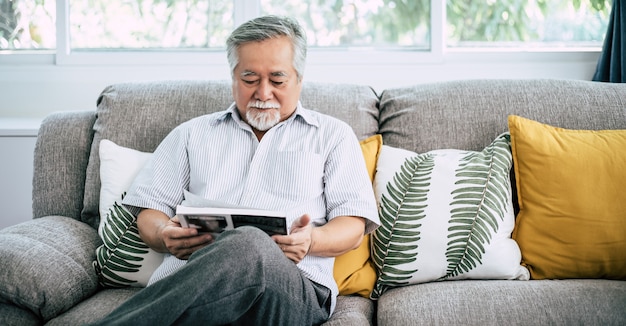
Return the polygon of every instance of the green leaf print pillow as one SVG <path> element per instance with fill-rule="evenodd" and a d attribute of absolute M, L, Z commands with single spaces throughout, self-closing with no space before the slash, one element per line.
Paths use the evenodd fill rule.
<path fill-rule="evenodd" d="M 135 177 L 152 156 L 151 154 L 120 146 L 104 138 L 99 144 L 101 188 L 100 195 L 100 213 L 101 219 L 98 232 L 104 243 L 96 249 L 96 260 L 92 263 L 98 276 L 100 285 L 107 287 L 142 287 L 146 286 L 152 274 L 161 263 L 164 255 L 149 248 L 140 238 L 136 222 L 136 217 L 121 204 L 122 199 Z"/>
<path fill-rule="evenodd" d="M 510 177 L 512 162 L 509 133 L 505 133 L 496 138 L 490 145 L 480 152 L 449 149 L 432 151 L 420 154 L 384 145 L 379 157 L 374 185 L 379 208 L 381 226 L 372 234 L 372 258 L 377 269 L 378 277 L 371 298 L 377 300 L 387 289 L 413 284 L 436 281 L 467 279 L 529 279 L 529 271 L 520 265 L 521 255 L 518 245 L 510 236 L 514 226 L 514 215 Z"/>

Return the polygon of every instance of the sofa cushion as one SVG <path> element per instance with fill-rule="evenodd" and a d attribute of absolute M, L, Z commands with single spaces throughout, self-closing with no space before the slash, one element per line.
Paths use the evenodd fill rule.
<path fill-rule="evenodd" d="M 66 312 L 53 319 L 45 325 L 49 326 L 84 325 L 91 324 L 103 318 L 140 290 L 140 288 L 134 287 L 127 287 L 129 288 L 107 289 L 101 290 L 92 296 L 79 303 Z"/>
<path fill-rule="evenodd" d="M 576 278 L 605 278 L 626 280 L 626 193 L 623 188 L 626 182 L 626 130 L 608 130 L 598 131 L 562 129 L 517 116 L 510 116 L 509 120 L 520 210 L 512 237 L 520 244 L 523 264 L 529 269 L 533 279 Z"/>
<path fill-rule="evenodd" d="M 332 315 L 322 326 L 362 326 L 375 325 L 374 319 L 375 317 L 375 305 L 373 301 L 359 296 L 338 296 L 336 307 Z"/>
<path fill-rule="evenodd" d="M 84 325 L 93 323 L 103 318 L 141 289 L 138 288 L 124 288 L 120 289 L 110 289 L 102 290 L 90 297 L 79 303 L 66 312 L 51 320 L 45 325 L 50 326 Z M 375 305 L 373 301 L 359 296 L 339 296 L 334 313 L 324 326 L 356 326 L 373 325 Z M 0 312 L 4 311 L 0 304 Z M 13 324 L 16 325 L 24 325 L 22 324 Z"/>
<path fill-rule="evenodd" d="M 108 139 L 119 145 L 145 152 L 153 152 L 162 139 L 177 125 L 194 117 L 226 109 L 233 101 L 230 81 L 188 81 L 164 81 L 123 83 L 112 85 L 103 90 L 98 100 L 97 118 L 94 124 L 94 136 L 86 172 L 85 191 L 81 219 L 97 229 L 100 217 L 98 213 L 100 184 L 98 143 L 103 139 Z M 363 85 L 356 85 L 304 82 L 301 98 L 304 107 L 334 116 L 350 124 L 359 139 L 364 139 L 377 133 L 378 127 L 378 97 L 370 87 Z"/>
<path fill-rule="evenodd" d="M 347 295 L 356 294 L 368 298 L 370 295 L 376 280 L 376 271 L 370 256 L 370 235 L 365 235 L 359 247 L 342 255 L 336 257 L 333 272 L 335 280 L 338 286 L 340 295 Z M 360 142 L 362 150 L 370 178 L 373 182 L 376 170 L 376 166 L 380 151 L 382 147 L 382 138 L 379 134 L 368 138 Z"/>
<path fill-rule="evenodd" d="M 96 247 L 101 243 L 96 231 L 88 225 L 68 217 L 50 216 L 25 222 L 0 230 L 0 257 L 2 257 L 2 268 L 0 268 L 0 302 L 9 303 L 31 311 L 42 320 L 46 321 L 65 311 L 94 293 L 97 289 L 97 278 L 92 266 Z"/>
<path fill-rule="evenodd" d="M 473 280 L 469 281 L 439 282 L 427 283 L 392 289 L 386 292 L 377 302 L 377 325 L 490 325 L 626 325 L 626 314 L 623 309 L 626 305 L 626 282 L 611 280 L 533 280 L 525 282 L 502 280 Z"/>
<path fill-rule="evenodd" d="M 38 326 L 43 324 L 41 318 L 35 315 L 32 311 L 25 309 L 20 308 L 14 305 L 5 303 L 0 303 L 0 325 L 7 326 Z"/>
<path fill-rule="evenodd" d="M 133 286 L 142 287 L 146 286 L 152 274 L 161 263 L 164 255 L 149 248 L 140 238 L 135 216 L 126 209 L 120 202 L 135 177 L 152 155 L 148 153 L 138 151 L 120 146 L 104 138 L 100 143 L 100 171 L 101 181 L 100 202 L 100 213 L 103 217 L 100 222 L 99 234 L 103 240 L 103 244 L 97 248 L 94 266 L 99 277 L 99 282 L 102 286 L 115 287 Z"/>
<path fill-rule="evenodd" d="M 420 154 L 383 145 L 378 163 L 375 184 L 376 196 L 379 202 L 381 225 L 373 234 L 373 258 L 379 274 L 371 298 L 377 298 L 390 288 L 431 281 L 465 279 L 528 279 L 528 271 L 520 265 L 521 256 L 518 246 L 510 237 L 514 224 L 510 178 L 512 160 L 508 133 L 497 138 L 481 152 L 454 150 L 439 150 Z"/>

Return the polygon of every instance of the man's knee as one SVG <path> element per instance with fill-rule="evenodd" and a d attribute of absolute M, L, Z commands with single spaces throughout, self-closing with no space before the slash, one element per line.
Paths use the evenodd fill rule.
<path fill-rule="evenodd" d="M 190 260 L 206 260 L 206 263 L 211 264 L 219 262 L 226 263 L 230 266 L 247 269 L 256 267 L 260 264 L 270 266 L 264 266 L 263 268 L 272 266 L 286 258 L 272 239 L 263 231 L 254 227 L 245 226 L 226 231 L 219 235 L 213 243 L 191 255 Z"/>
<path fill-rule="evenodd" d="M 248 252 L 252 254 L 262 254 L 276 249 L 277 247 L 272 238 L 263 231 L 255 227 L 245 226 L 232 230 L 226 231 L 218 237 L 218 241 L 229 242 L 236 254 L 245 254 Z"/>
<path fill-rule="evenodd" d="M 254 227 L 241 227 L 220 235 L 227 238 L 220 240 L 229 243 L 228 248 L 231 252 L 231 259 L 237 268 L 242 268 L 244 272 L 255 273 L 259 279 L 263 278 L 266 285 L 283 280 L 293 277 L 297 278 L 301 277 L 300 273 L 295 263 L 288 259 L 271 237 L 261 230 Z"/>

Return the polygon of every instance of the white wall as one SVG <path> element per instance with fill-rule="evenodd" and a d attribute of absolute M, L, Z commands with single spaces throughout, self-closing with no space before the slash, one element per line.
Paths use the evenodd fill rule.
<path fill-rule="evenodd" d="M 553 52 L 496 52 L 490 53 L 468 52 L 445 53 L 441 59 L 423 63 L 411 63 L 406 60 L 385 60 L 385 55 L 378 54 L 375 59 L 368 60 L 369 52 L 354 52 L 355 59 L 334 60 L 326 54 L 322 56 L 311 53 L 304 79 L 310 80 L 367 84 L 379 91 L 388 88 L 430 82 L 460 79 L 491 78 L 557 78 L 590 80 L 595 70 L 598 54 L 592 51 L 567 53 Z M 45 63 L 39 64 L 4 64 L 0 54 L 0 117 L 42 118 L 49 113 L 55 111 L 95 109 L 97 97 L 104 87 L 112 83 L 139 80 L 192 79 L 230 79 L 225 59 L 219 62 L 204 64 L 174 64 L 100 65 L 96 64 L 58 65 Z"/>
<path fill-rule="evenodd" d="M 36 64 L 8 64 L 0 54 L 0 150 L 3 154 L 0 163 L 0 207 L 5 207 L 0 215 L 0 229 L 31 218 L 31 205 L 32 157 L 38 121 L 53 111 L 82 110 L 95 110 L 97 97 L 104 87 L 112 83 L 139 80 L 194 79 L 230 79 L 225 60 L 211 64 L 190 64 L 84 65 L 55 65 L 51 62 Z M 367 84 L 379 92 L 386 88 L 406 86 L 421 83 L 461 79 L 494 78 L 556 78 L 590 80 L 595 70 L 598 55 L 598 51 L 564 53 L 553 52 L 533 53 L 490 53 L 468 52 L 446 53 L 441 60 L 429 60 L 423 63 L 411 63 L 404 60 L 387 60 L 380 54 L 375 60 L 359 57 L 337 61 L 327 57 L 311 55 L 305 76 L 306 80 Z M 27 124 L 28 128 L 21 128 L 15 125 Z M 354 54 L 368 56 L 366 52 Z"/>
<path fill-rule="evenodd" d="M 32 203 L 31 199 L 33 168 L 33 153 L 36 139 L 34 135 L 38 126 L 38 122 L 34 121 L 19 119 L 0 119 L 0 152 L 3 153 L 0 157 L 0 207 L 2 207 L 0 215 L 0 229 L 30 219 L 32 215 L 31 212 Z"/>

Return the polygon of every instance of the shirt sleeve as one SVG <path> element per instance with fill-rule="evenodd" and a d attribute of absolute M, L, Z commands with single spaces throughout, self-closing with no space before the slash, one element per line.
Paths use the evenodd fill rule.
<path fill-rule="evenodd" d="M 365 234 L 370 233 L 380 225 L 375 197 L 372 185 L 358 140 L 350 128 L 346 127 L 333 148 L 330 151 L 325 167 L 324 183 L 327 206 L 327 216 L 329 220 L 338 216 L 359 216 L 366 219 L 366 227 Z"/>
<path fill-rule="evenodd" d="M 175 215 L 176 206 L 184 200 L 184 190 L 188 188 L 190 177 L 189 161 L 187 154 L 187 146 L 189 134 L 185 123 L 174 129 L 158 146 L 149 162 L 140 172 L 131 185 L 123 202 L 135 215 L 142 208 L 146 208 L 158 210 L 171 217 Z"/>

